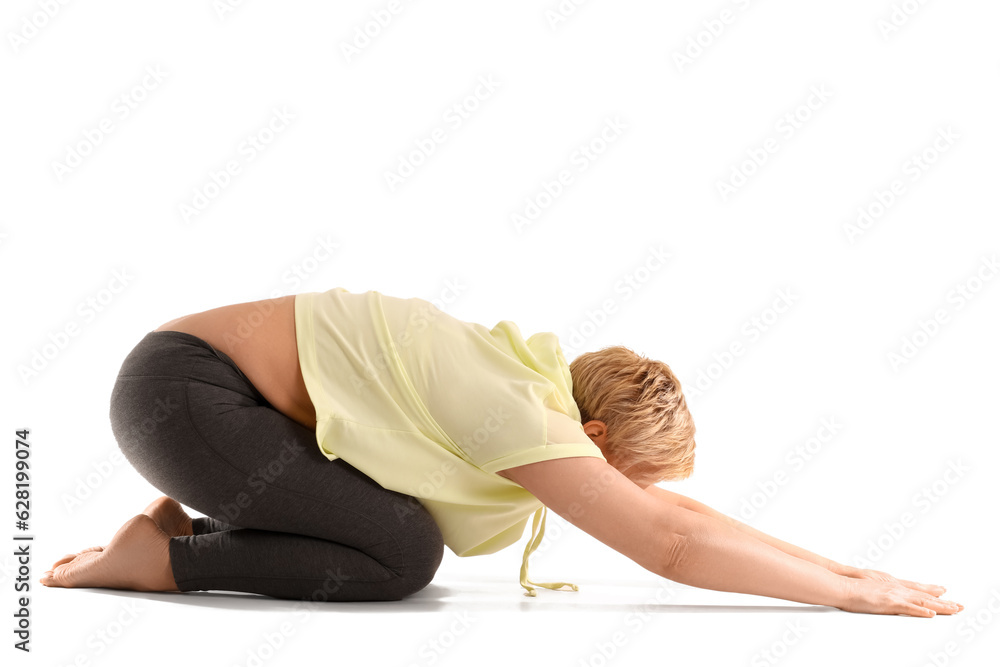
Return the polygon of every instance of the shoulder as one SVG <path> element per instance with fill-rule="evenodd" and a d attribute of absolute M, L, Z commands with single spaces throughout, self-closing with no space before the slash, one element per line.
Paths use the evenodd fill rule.
<path fill-rule="evenodd" d="M 503 476 L 521 486 L 554 512 L 574 525 L 653 572 L 662 573 L 669 540 L 679 516 L 675 506 L 641 488 L 600 457 L 575 456 L 536 462 L 499 471 Z"/>

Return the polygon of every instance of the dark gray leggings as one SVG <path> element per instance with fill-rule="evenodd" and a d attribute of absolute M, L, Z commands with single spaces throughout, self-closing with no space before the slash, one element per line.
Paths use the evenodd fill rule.
<path fill-rule="evenodd" d="M 158 490 L 206 516 L 193 519 L 194 536 L 171 537 L 169 551 L 174 578 L 180 591 L 221 590 L 250 592 L 278 598 L 341 601 L 398 600 L 423 588 L 431 581 L 443 557 L 443 538 L 433 518 L 415 498 L 385 488 L 341 459 L 327 460 L 318 449 L 315 432 L 274 409 L 228 356 L 194 335 L 173 331 L 148 332 L 124 360 L 111 397 L 110 419 L 114 435 L 129 463 Z"/>

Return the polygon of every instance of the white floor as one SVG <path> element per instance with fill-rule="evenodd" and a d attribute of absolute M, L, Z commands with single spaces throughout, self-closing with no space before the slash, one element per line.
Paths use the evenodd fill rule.
<path fill-rule="evenodd" d="M 978 608 L 982 619 L 996 615 L 982 604 L 970 607 L 964 616 L 929 619 L 851 614 L 828 607 L 802 605 L 764 598 L 706 591 L 668 583 L 659 588 L 654 579 L 605 585 L 581 580 L 579 592 L 540 590 L 537 598 L 524 597 L 515 579 L 440 575 L 429 587 L 404 601 L 385 603 L 301 603 L 233 593 L 145 594 L 105 590 L 41 590 L 32 660 L 35 665 L 93 665 L 184 664 L 237 666 L 323 664 L 428 665 L 504 665 L 509 664 L 586 666 L 649 664 L 651 659 L 685 665 L 924 665 L 936 652 L 939 664 L 986 665 L 997 650 L 996 626 L 974 633 L 969 624 Z M 954 658 L 946 655 L 948 640 L 955 642 Z"/>

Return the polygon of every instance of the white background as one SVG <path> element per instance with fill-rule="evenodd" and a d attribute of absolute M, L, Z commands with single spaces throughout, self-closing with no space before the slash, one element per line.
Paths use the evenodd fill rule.
<path fill-rule="evenodd" d="M 0 237 L 4 316 L 3 428 L 9 443 L 16 428 L 31 428 L 33 476 L 32 647 L 30 657 L 12 649 L 14 546 L 2 549 L 5 653 L 28 665 L 133 664 L 143 656 L 228 665 L 370 660 L 381 665 L 497 664 L 606 665 L 677 659 L 683 664 L 927 664 L 979 665 L 1000 650 L 1000 576 L 996 572 L 998 304 L 997 157 L 1000 5 L 986 2 L 591 2 L 553 22 L 554 2 L 403 2 L 384 28 L 371 23 L 388 2 L 344 3 L 212 3 L 48 2 L 5 2 L 0 69 L 2 151 Z M 305 616 L 289 601 L 206 593 L 181 595 L 45 589 L 36 580 L 62 554 L 105 542 L 159 493 L 125 463 L 119 464 L 108 418 L 109 393 L 123 357 L 146 332 L 175 317 L 221 305 L 334 287 L 435 300 L 454 317 L 489 325 L 510 318 L 526 333 L 554 331 L 571 359 L 580 352 L 618 343 L 670 364 L 686 386 L 699 433 L 695 475 L 669 487 L 827 557 L 946 587 L 965 612 L 931 619 L 848 614 L 835 609 L 682 587 L 649 605 L 664 581 L 550 513 L 549 540 L 532 560 L 533 579 L 576 581 L 582 590 L 524 597 L 516 579 L 525 540 L 492 556 L 460 559 L 449 551 L 435 581 L 413 598 L 394 603 L 310 605 Z M 392 188 L 385 177 L 412 157 L 420 165 Z M 221 189 L 211 179 L 233 159 L 241 170 Z M 540 196 L 564 169 L 572 179 L 555 198 Z M 343 50 L 367 27 L 376 36 L 350 57 Z M 8 447 L 3 496 L 12 502 L 13 447 Z M 294 117 L 276 133 L 265 132 L 277 109 Z M 427 157 L 413 152 L 434 136 L 445 138 Z M 199 192 L 213 197 L 186 220 Z M 541 212 L 518 228 L 531 200 Z"/>

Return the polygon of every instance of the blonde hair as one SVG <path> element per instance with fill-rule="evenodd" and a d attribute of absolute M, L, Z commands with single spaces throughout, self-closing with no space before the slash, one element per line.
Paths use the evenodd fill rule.
<path fill-rule="evenodd" d="M 624 474 L 631 469 L 652 482 L 685 479 L 692 474 L 694 465 L 695 427 L 678 380 L 666 363 L 646 358 L 623 346 L 609 346 L 598 351 L 581 354 L 569 364 L 573 385 L 573 395 L 581 414 L 583 424 L 595 419 L 606 424 L 605 451 L 609 463 Z"/>

